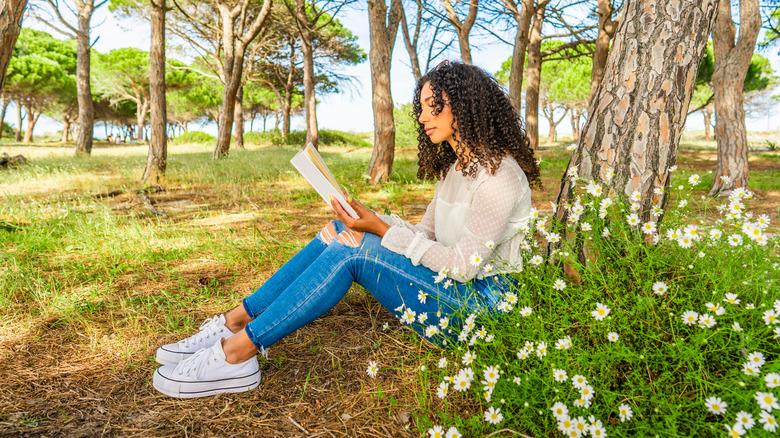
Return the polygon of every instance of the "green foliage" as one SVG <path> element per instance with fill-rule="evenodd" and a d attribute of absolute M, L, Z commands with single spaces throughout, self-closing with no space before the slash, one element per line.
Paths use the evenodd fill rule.
<path fill-rule="evenodd" d="M 397 147 L 416 147 L 418 143 L 417 137 L 418 135 L 417 129 L 418 123 L 414 118 L 412 105 L 410 102 L 399 106 L 397 104 L 394 108 L 395 136 L 395 143 Z"/>
<path fill-rule="evenodd" d="M 579 417 L 588 427 L 594 420 L 604 427 L 607 437 L 654 436 L 684 437 L 721 435 L 726 424 L 734 425 L 736 412 L 747 411 L 756 421 L 755 429 L 762 429 L 755 393 L 774 391 L 764 376 L 780 371 L 776 339 L 780 334 L 780 265 L 777 261 L 780 243 L 767 228 L 768 216 L 748 217 L 743 214 L 748 192 L 734 192 L 731 199 L 711 212 L 711 203 L 692 198 L 689 187 L 674 193 L 680 203 L 666 206 L 663 225 L 657 232 L 642 232 L 647 227 L 655 229 L 657 223 L 629 225 L 632 211 L 627 201 L 620 200 L 599 212 L 604 197 L 582 192 L 572 209 L 583 209 L 581 217 L 567 228 L 579 230 L 592 258 L 586 266 L 578 263 L 573 239 L 565 242 L 548 257 L 544 254 L 547 242 L 557 240 L 566 233 L 560 224 L 547 225 L 545 219 L 530 223 L 523 258 L 523 271 L 514 275 L 518 286 L 502 296 L 494 317 L 481 317 L 471 330 L 452 328 L 464 339 L 455 348 L 441 353 L 449 365 L 437 368 L 438 357 L 424 364 L 436 373 L 429 386 L 436 387 L 471 370 L 470 389 L 460 393 L 451 386 L 436 423 L 455 427 L 471 436 L 485 436 L 499 429 L 507 428 L 534 436 L 561 436 L 559 420 L 551 409 L 558 403 L 564 404 L 572 421 Z M 720 397 L 729 408 L 721 417 L 708 411 L 706 399 Z M 500 409 L 503 419 L 495 426 L 485 421 L 485 412 L 490 408 Z M 578 272 L 582 283 L 571 282 L 563 271 L 566 263 Z M 584 395 L 574 383 L 574 376 L 584 376 L 591 399 Z M 497 369 L 497 379 L 491 385 L 485 375 L 489 367 Z M 632 418 L 620 418 L 625 405 L 633 412 Z M 689 310 L 697 313 L 690 323 L 686 323 Z M 693 186 L 701 180 L 692 175 Z M 760 365 L 746 371 L 750 363 Z"/>
<path fill-rule="evenodd" d="M 203 132 L 197 131 L 189 131 L 173 138 L 171 142 L 175 145 L 194 144 L 198 144 L 211 145 L 215 143 L 216 138 L 209 134 Z"/>
<path fill-rule="evenodd" d="M 306 131 L 292 131 L 288 136 L 283 136 L 279 130 L 271 130 L 264 132 L 249 132 L 244 134 L 244 140 L 248 143 L 266 145 L 303 147 L 306 137 Z M 360 134 L 331 130 L 319 130 L 319 141 L 320 145 L 329 146 L 345 146 L 365 148 L 370 148 L 371 144 L 366 136 Z"/>

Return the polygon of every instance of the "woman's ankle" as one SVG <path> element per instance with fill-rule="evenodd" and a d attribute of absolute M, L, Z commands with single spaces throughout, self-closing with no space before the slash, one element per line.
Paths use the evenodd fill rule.
<path fill-rule="evenodd" d="M 226 314 L 225 319 L 225 325 L 229 330 L 235 334 L 244 329 L 244 328 L 251 320 L 251 319 L 244 309 L 243 305 L 240 305 L 231 311 Z"/>

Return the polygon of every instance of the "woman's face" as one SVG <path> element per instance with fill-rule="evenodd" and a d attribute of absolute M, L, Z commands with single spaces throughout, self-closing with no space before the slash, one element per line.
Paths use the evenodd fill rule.
<path fill-rule="evenodd" d="M 426 82 L 422 88 L 420 93 L 421 113 L 418 120 L 423 126 L 432 143 L 437 144 L 447 141 L 452 148 L 455 144 L 455 132 L 453 127 L 457 128 L 457 122 L 453 123 L 454 117 L 446 94 L 442 90 L 442 97 L 445 103 L 441 111 L 437 114 L 433 115 L 434 105 L 433 91 L 430 86 L 430 82 Z"/>

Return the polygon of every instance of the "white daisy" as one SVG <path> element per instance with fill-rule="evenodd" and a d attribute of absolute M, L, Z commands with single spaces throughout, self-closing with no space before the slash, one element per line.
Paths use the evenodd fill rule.
<path fill-rule="evenodd" d="M 495 425 L 499 423 L 503 420 L 503 416 L 500 411 L 500 408 L 496 409 L 491 406 L 484 414 L 485 421 Z"/>
<path fill-rule="evenodd" d="M 546 342 L 540 342 L 537 346 L 536 350 L 536 354 L 538 358 L 546 357 L 547 353 L 547 346 Z"/>
<path fill-rule="evenodd" d="M 611 342 L 616 342 L 619 340 L 619 336 L 618 333 L 614 332 L 609 332 L 607 335 L 607 339 Z"/>
<path fill-rule="evenodd" d="M 443 399 L 448 395 L 449 391 L 449 386 L 448 382 L 444 381 L 441 381 L 437 389 L 437 394 L 438 398 Z"/>
<path fill-rule="evenodd" d="M 769 373 L 764 377 L 767 387 L 770 388 L 775 388 L 779 386 L 780 386 L 780 374 L 776 373 Z"/>
<path fill-rule="evenodd" d="M 411 325 L 416 319 L 417 313 L 412 310 L 407 308 L 403 313 L 401 319 L 403 323 Z"/>
<path fill-rule="evenodd" d="M 705 400 L 705 405 L 710 412 L 717 415 L 722 415 L 726 412 L 727 408 L 727 404 L 717 397 L 710 397 Z"/>
<path fill-rule="evenodd" d="M 558 340 L 556 343 L 555 348 L 559 350 L 565 350 L 571 348 L 572 344 L 571 338 L 568 336 Z"/>
<path fill-rule="evenodd" d="M 726 293 L 724 298 L 723 301 L 732 304 L 736 305 L 740 304 L 741 300 L 739 299 L 737 294 L 733 293 Z"/>
<path fill-rule="evenodd" d="M 467 351 L 462 357 L 462 364 L 465 365 L 469 365 L 473 362 L 476 357 L 476 356 L 473 352 L 469 351 Z"/>
<path fill-rule="evenodd" d="M 682 315 L 682 322 L 687 325 L 695 325 L 698 320 L 699 315 L 694 311 L 690 310 L 685 312 Z"/>
<path fill-rule="evenodd" d="M 777 427 L 777 420 L 769 413 L 765 411 L 761 411 L 759 415 L 759 423 L 763 424 L 763 429 L 771 432 L 775 432 Z"/>
<path fill-rule="evenodd" d="M 432 426 L 428 431 L 429 438 L 444 438 L 444 432 L 442 427 L 437 425 Z"/>
<path fill-rule="evenodd" d="M 448 429 L 445 436 L 447 438 L 462 438 L 462 436 L 459 432 L 456 427 L 453 426 Z"/>
<path fill-rule="evenodd" d="M 558 420 L 560 420 L 565 417 L 568 417 L 569 410 L 565 404 L 561 402 L 555 402 L 551 408 L 552 413 L 554 417 Z"/>
<path fill-rule="evenodd" d="M 444 368 L 448 365 L 448 361 L 446 357 L 443 357 L 439 359 L 438 364 L 438 368 Z"/>
<path fill-rule="evenodd" d="M 668 286 L 662 281 L 658 281 L 653 284 L 652 287 L 653 292 L 658 295 L 664 295 L 668 289 Z"/>
<path fill-rule="evenodd" d="M 438 326 L 434 325 L 431 325 L 427 326 L 425 331 L 425 335 L 427 338 L 431 338 L 439 333 L 439 329 Z"/>
<path fill-rule="evenodd" d="M 630 406 L 626 404 L 621 404 L 618 409 L 621 422 L 623 422 L 627 421 L 631 419 L 633 415 L 633 412 Z"/>
<path fill-rule="evenodd" d="M 749 362 L 745 362 L 744 364 L 743 362 L 742 372 L 746 375 L 750 376 L 754 376 L 759 375 L 760 371 L 759 367 Z"/>
<path fill-rule="evenodd" d="M 568 375 L 565 370 L 559 369 L 554 369 L 553 371 L 553 375 L 556 381 L 560 383 L 560 382 L 564 382 L 568 380 Z"/>
<path fill-rule="evenodd" d="M 493 249 L 495 245 L 493 240 L 488 240 L 485 244 L 486 247 L 490 249 Z"/>
<path fill-rule="evenodd" d="M 439 328 L 443 330 L 447 328 L 449 324 L 449 318 L 445 317 L 443 317 L 439 319 Z"/>
<path fill-rule="evenodd" d="M 419 290 L 418 293 L 418 299 L 421 304 L 425 304 L 428 296 L 428 294 L 421 290 Z"/>
<path fill-rule="evenodd" d="M 592 227 L 590 223 L 588 222 L 583 222 L 581 225 L 582 232 L 583 231 L 591 231 L 592 229 Z"/>
<path fill-rule="evenodd" d="M 483 375 L 486 381 L 494 383 L 497 382 L 500 376 L 500 373 L 497 367 L 493 366 L 489 366 L 484 370 L 483 371 Z"/>
<path fill-rule="evenodd" d="M 699 327 L 704 328 L 710 328 L 717 324 L 716 320 L 710 315 L 705 313 L 699 316 L 698 323 Z"/>
<path fill-rule="evenodd" d="M 642 225 L 642 231 L 646 234 L 651 234 L 655 232 L 656 230 L 656 223 L 653 221 L 649 221 Z"/>
<path fill-rule="evenodd" d="M 539 266 L 543 261 L 543 258 L 539 255 L 535 255 L 530 259 L 530 263 L 535 266 Z"/>
<path fill-rule="evenodd" d="M 763 410 L 770 412 L 774 409 L 780 409 L 780 405 L 778 405 L 777 398 L 770 392 L 756 392 L 755 398 L 758 403 L 759 407 Z"/>
<path fill-rule="evenodd" d="M 531 315 L 532 313 L 532 308 L 527 306 L 520 309 L 519 310 L 521 315 L 525 317 L 527 317 Z"/>
<path fill-rule="evenodd" d="M 700 178 L 698 174 L 694 174 L 689 177 L 688 181 L 692 186 L 696 186 L 700 182 Z"/>
<path fill-rule="evenodd" d="M 460 373 L 454 377 L 453 387 L 456 391 L 461 392 L 465 391 L 469 389 L 471 384 L 471 379 L 464 375 Z"/>
<path fill-rule="evenodd" d="M 607 435 L 606 429 L 605 429 L 600 420 L 599 420 L 592 423 L 589 427 L 589 432 L 591 436 L 595 438 L 602 437 L 606 437 Z"/>
<path fill-rule="evenodd" d="M 628 215 L 626 218 L 627 223 L 631 226 L 635 226 L 639 224 L 640 223 L 639 218 L 637 214 L 631 213 L 633 214 Z"/>
<path fill-rule="evenodd" d="M 592 311 L 591 314 L 593 318 L 599 321 L 603 320 L 605 318 L 609 315 L 610 311 L 608 307 L 601 303 L 597 303 L 597 305 L 596 310 Z"/>
<path fill-rule="evenodd" d="M 736 423 L 742 426 L 745 430 L 749 430 L 755 425 L 755 421 L 753 415 L 745 411 L 739 411 L 736 416 Z"/>
<path fill-rule="evenodd" d="M 737 423 L 732 427 L 731 425 L 725 424 L 724 427 L 726 428 L 728 436 L 731 437 L 739 437 L 745 434 L 746 432 L 741 424 Z"/>
<path fill-rule="evenodd" d="M 765 363 L 765 356 L 761 353 L 762 352 L 754 351 L 747 356 L 747 360 L 752 364 L 756 365 L 759 367 L 763 366 Z"/>
<path fill-rule="evenodd" d="M 733 330 L 737 332 L 743 332 L 743 329 L 739 323 L 735 321 L 732 325 Z"/>
<path fill-rule="evenodd" d="M 482 262 L 483 260 L 481 256 L 476 252 L 470 256 L 470 264 L 474 266 L 479 266 Z"/>
<path fill-rule="evenodd" d="M 553 285 L 553 288 L 560 291 L 564 290 L 566 286 L 566 282 L 564 280 L 560 279 L 556 279 Z"/>
<path fill-rule="evenodd" d="M 368 376 L 372 378 L 375 378 L 378 372 L 378 367 L 376 362 L 374 361 L 370 361 L 368 367 L 366 371 Z"/>
<path fill-rule="evenodd" d="M 586 378 L 584 376 L 580 375 L 574 375 L 572 378 L 572 384 L 575 388 L 580 389 L 584 388 L 584 387 L 588 386 L 588 382 Z"/>
<path fill-rule="evenodd" d="M 772 309 L 764 312 L 762 318 L 766 325 L 768 325 L 780 323 L 780 321 L 778 318 L 778 313 Z"/>

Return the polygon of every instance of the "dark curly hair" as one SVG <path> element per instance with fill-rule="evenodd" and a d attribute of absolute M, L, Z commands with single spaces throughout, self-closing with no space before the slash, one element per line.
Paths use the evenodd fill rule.
<path fill-rule="evenodd" d="M 479 164 L 485 166 L 491 174 L 495 173 L 503 158 L 508 155 L 514 158 L 523 170 L 530 184 L 540 187 L 540 172 L 519 114 L 511 104 L 506 94 L 491 75 L 478 67 L 457 62 L 445 61 L 422 77 L 417 83 L 413 100 L 413 115 L 418 124 L 418 177 L 422 179 L 444 178 L 449 167 L 469 148 L 474 156 L 460 171 L 465 175 L 476 176 Z M 423 86 L 429 82 L 433 95 L 433 114 L 439 114 L 444 107 L 443 92 L 447 97 L 454 117 L 452 126 L 458 137 L 456 145 L 448 145 L 446 141 L 440 144 L 433 144 L 425 132 L 424 125 L 418 122 L 422 109 L 420 96 Z"/>

